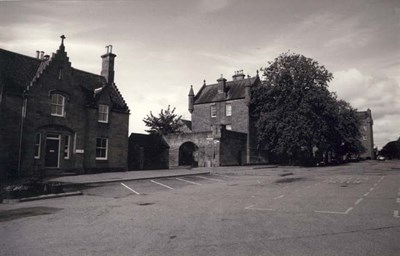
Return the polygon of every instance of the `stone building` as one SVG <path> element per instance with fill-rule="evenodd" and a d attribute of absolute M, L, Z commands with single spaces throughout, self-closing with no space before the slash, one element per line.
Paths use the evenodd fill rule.
<path fill-rule="evenodd" d="M 258 152 L 256 146 L 255 130 L 249 107 L 252 87 L 260 85 L 261 83 L 258 73 L 255 77 L 245 77 L 242 71 L 237 71 L 233 76 L 231 81 L 227 81 L 224 77 L 219 78 L 215 84 L 206 85 L 205 81 L 199 91 L 195 94 L 191 86 L 189 93 L 189 110 L 191 117 L 190 132 L 169 135 L 165 137 L 170 147 L 170 167 L 182 165 L 207 166 L 238 165 L 256 163 L 264 161 Z"/>
<path fill-rule="evenodd" d="M 102 60 L 101 76 L 73 68 L 65 50 L 64 41 L 66 37 L 62 36 L 61 43 L 57 51 L 50 56 L 37 52 L 36 58 L 0 49 L 0 174 L 10 176 L 40 174 L 50 175 L 65 172 L 87 173 L 91 172 L 117 170 L 127 170 L 127 162 L 129 109 L 114 82 L 114 60 L 116 55 L 112 53 L 112 46 L 107 46 L 107 53 L 101 56 Z"/>
<path fill-rule="evenodd" d="M 361 139 L 360 137 L 361 142 L 365 149 L 365 152 L 360 156 L 361 158 L 370 159 L 375 159 L 374 145 L 373 130 L 373 123 L 372 114 L 370 109 L 365 110 L 367 111 L 361 111 L 357 112 L 357 115 L 360 121 L 360 127 Z"/>

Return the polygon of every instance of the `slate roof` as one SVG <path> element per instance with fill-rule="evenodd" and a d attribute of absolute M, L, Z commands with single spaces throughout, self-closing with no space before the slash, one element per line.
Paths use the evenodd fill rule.
<path fill-rule="evenodd" d="M 48 65 L 51 65 L 51 59 L 47 60 L 42 60 L 2 49 L 0 47 L 0 84 L 6 85 L 6 91 L 21 94 L 24 90 L 32 81 L 36 81 L 44 71 Z M 80 85 L 86 95 L 88 103 L 94 104 L 97 98 L 94 92 L 95 89 L 102 87 L 104 88 L 100 93 L 108 90 L 113 105 L 113 109 L 126 112 L 129 112 L 129 108 L 115 84 L 107 85 L 105 78 L 103 76 L 72 68 L 73 75 L 72 78 L 72 83 L 76 85 Z"/>
<path fill-rule="evenodd" d="M 6 86 L 6 91 L 14 93 L 22 93 L 26 87 L 32 80 L 35 76 L 42 62 L 41 60 L 12 52 L 5 50 L 0 48 L 0 83 Z"/>
<path fill-rule="evenodd" d="M 238 80 L 232 81 L 226 81 L 226 91 L 225 89 L 226 95 L 224 101 L 239 99 L 245 98 L 245 89 L 246 85 L 248 86 L 252 86 L 256 84 L 260 81 L 258 76 L 254 77 Z M 218 83 L 214 84 L 204 85 L 196 95 L 194 99 L 194 104 L 199 104 L 215 102 L 220 100 L 218 96 Z"/>

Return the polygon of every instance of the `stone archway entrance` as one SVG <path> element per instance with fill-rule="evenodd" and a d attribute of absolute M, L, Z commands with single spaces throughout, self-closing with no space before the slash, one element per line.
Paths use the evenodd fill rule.
<path fill-rule="evenodd" d="M 189 166 L 197 167 L 198 165 L 198 146 L 192 142 L 184 142 L 179 148 L 179 166 L 186 166 L 191 165 Z"/>

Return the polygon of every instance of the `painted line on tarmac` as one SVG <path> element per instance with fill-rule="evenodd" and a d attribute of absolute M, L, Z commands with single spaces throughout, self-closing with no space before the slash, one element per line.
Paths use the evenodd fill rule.
<path fill-rule="evenodd" d="M 223 180 L 219 179 L 209 178 L 201 176 L 194 176 L 196 177 L 207 180 L 215 181 L 222 182 L 226 182 Z"/>
<path fill-rule="evenodd" d="M 278 196 L 272 199 L 274 199 L 275 200 L 281 198 L 285 197 L 283 196 L 285 195 L 281 195 L 279 196 Z"/>
<path fill-rule="evenodd" d="M 319 213 L 334 214 L 346 215 L 350 213 L 351 210 L 352 212 L 353 208 L 354 207 L 350 207 L 344 212 L 328 211 L 315 211 L 313 212 Z"/>
<path fill-rule="evenodd" d="M 352 208 L 354 207 L 349 207 L 346 211 L 345 213 L 347 214 L 354 209 Z"/>
<path fill-rule="evenodd" d="M 368 196 L 370 192 L 368 192 L 364 194 L 364 197 Z"/>
<path fill-rule="evenodd" d="M 358 205 L 363 199 L 364 198 L 359 198 L 355 203 L 355 205 Z"/>
<path fill-rule="evenodd" d="M 123 186 L 134 193 L 138 195 L 140 195 L 140 193 L 139 193 L 128 186 L 123 183 L 120 184 Z"/>
<path fill-rule="evenodd" d="M 179 178 L 176 178 L 177 180 L 185 182 L 196 185 L 202 185 L 202 184 L 194 182 Z"/>
<path fill-rule="evenodd" d="M 320 213 L 335 214 L 347 215 L 347 213 L 346 212 L 342 212 L 328 211 L 315 211 L 313 212 Z"/>
<path fill-rule="evenodd" d="M 275 209 L 267 208 L 262 208 L 254 207 L 254 205 L 250 205 L 250 206 L 244 208 L 247 210 L 251 210 L 266 211 L 275 211 Z"/>
<path fill-rule="evenodd" d="M 399 211 L 398 210 L 394 210 L 394 212 L 393 217 L 398 218 L 400 218 L 399 213 Z"/>
<path fill-rule="evenodd" d="M 152 182 L 159 185 L 167 188 L 172 190 L 175 189 L 167 185 L 157 182 L 153 180 L 149 180 Z"/>

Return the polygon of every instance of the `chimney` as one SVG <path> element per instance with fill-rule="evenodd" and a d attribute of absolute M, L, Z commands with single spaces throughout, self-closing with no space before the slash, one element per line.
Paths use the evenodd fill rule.
<path fill-rule="evenodd" d="M 112 45 L 108 45 L 107 47 L 106 45 L 107 51 L 107 53 L 101 56 L 102 60 L 102 67 L 101 74 L 106 80 L 108 84 L 110 84 L 114 83 L 114 60 L 116 56 L 116 55 L 112 53 Z"/>
<path fill-rule="evenodd" d="M 223 75 L 221 73 L 221 78 L 220 78 L 217 80 L 218 84 L 218 94 L 221 94 L 225 92 L 226 81 L 227 81 L 224 77 L 223 79 Z"/>
<path fill-rule="evenodd" d="M 36 53 L 36 58 L 39 59 L 40 53 L 41 52 L 37 50 Z"/>
<path fill-rule="evenodd" d="M 233 80 L 234 81 L 239 80 L 243 80 L 245 77 L 244 73 L 243 75 L 243 70 L 240 70 L 233 72 L 236 73 L 232 76 Z"/>
<path fill-rule="evenodd" d="M 40 59 L 43 59 L 44 55 L 44 51 L 41 51 L 40 54 Z"/>

